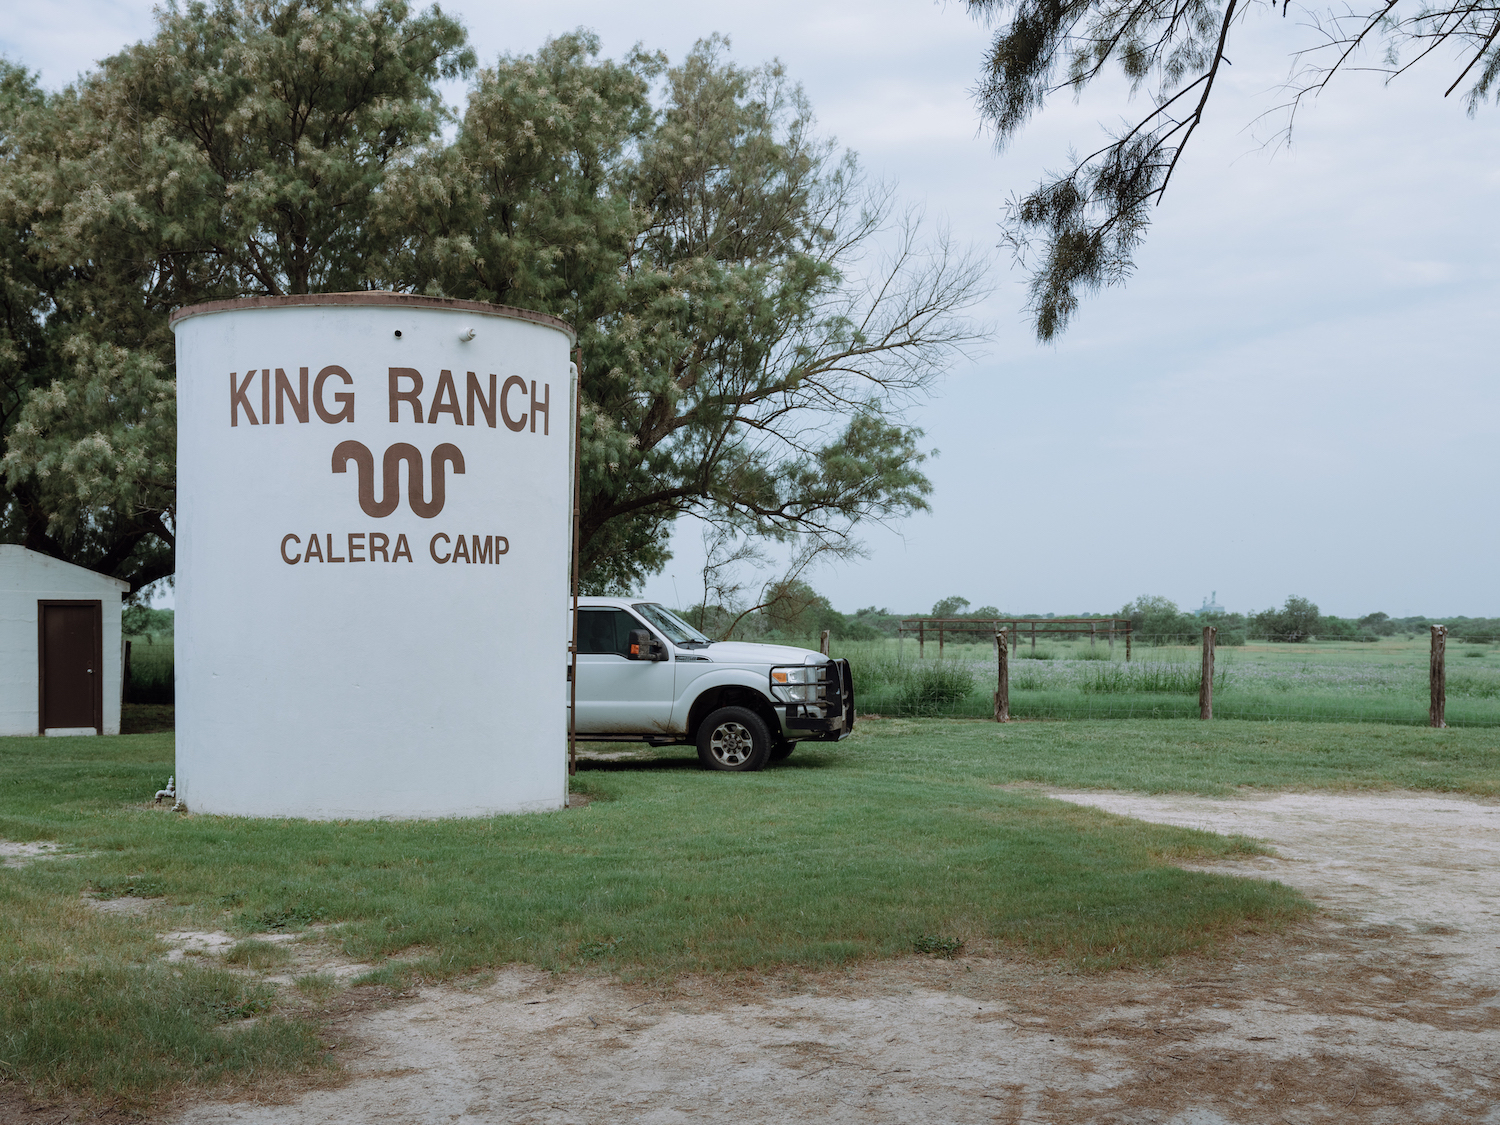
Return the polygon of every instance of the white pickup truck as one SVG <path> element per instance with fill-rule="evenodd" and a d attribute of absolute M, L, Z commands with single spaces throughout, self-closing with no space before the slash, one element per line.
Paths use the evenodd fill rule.
<path fill-rule="evenodd" d="M 661 605 L 637 599 L 592 597 L 579 601 L 576 701 L 578 739 L 617 741 L 641 739 L 654 744 L 694 743 L 704 769 L 749 772 L 789 756 L 798 740 L 838 741 L 850 735 L 854 724 L 854 694 L 848 662 L 802 648 L 732 641 L 713 641 Z"/>

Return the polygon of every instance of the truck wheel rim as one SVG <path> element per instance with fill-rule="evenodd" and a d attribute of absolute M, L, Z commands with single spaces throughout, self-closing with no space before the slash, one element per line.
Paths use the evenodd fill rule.
<path fill-rule="evenodd" d="M 727 722 L 720 725 L 713 731 L 710 741 L 710 751 L 715 760 L 723 765 L 736 766 L 744 764 L 750 757 L 753 747 L 751 732 L 741 724 L 734 722 Z"/>

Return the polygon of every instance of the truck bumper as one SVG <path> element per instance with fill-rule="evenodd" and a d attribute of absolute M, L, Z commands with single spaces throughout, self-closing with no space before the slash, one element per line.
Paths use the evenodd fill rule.
<path fill-rule="evenodd" d="M 783 733 L 788 740 L 808 739 L 836 741 L 848 738 L 854 727 L 854 693 L 850 668 L 847 660 L 831 660 L 825 667 L 827 672 L 818 704 L 790 703 L 777 708 L 781 713 Z"/>

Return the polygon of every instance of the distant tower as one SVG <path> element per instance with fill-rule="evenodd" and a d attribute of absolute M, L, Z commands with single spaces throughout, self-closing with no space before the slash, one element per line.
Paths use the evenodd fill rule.
<path fill-rule="evenodd" d="M 1199 616 L 1210 614 L 1221 614 L 1225 612 L 1223 607 L 1217 603 L 1217 592 L 1216 590 L 1212 592 L 1211 598 L 1204 600 L 1203 604 L 1197 614 Z"/>

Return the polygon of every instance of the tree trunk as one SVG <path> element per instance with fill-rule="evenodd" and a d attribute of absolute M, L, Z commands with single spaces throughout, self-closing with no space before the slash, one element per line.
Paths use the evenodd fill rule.
<path fill-rule="evenodd" d="M 1445 654 L 1447 626 L 1433 625 L 1431 630 L 1430 679 L 1430 725 L 1435 728 L 1446 728 L 1445 715 L 1446 691 L 1445 666 Z"/>
<path fill-rule="evenodd" d="M 820 637 L 820 651 L 824 656 L 829 655 L 830 651 L 830 630 L 822 630 Z"/>
<path fill-rule="evenodd" d="M 996 631 L 995 637 L 998 665 L 997 690 L 994 696 L 994 718 L 996 722 L 1010 722 L 1009 711 L 1008 657 L 1006 636 L 1003 631 Z"/>

